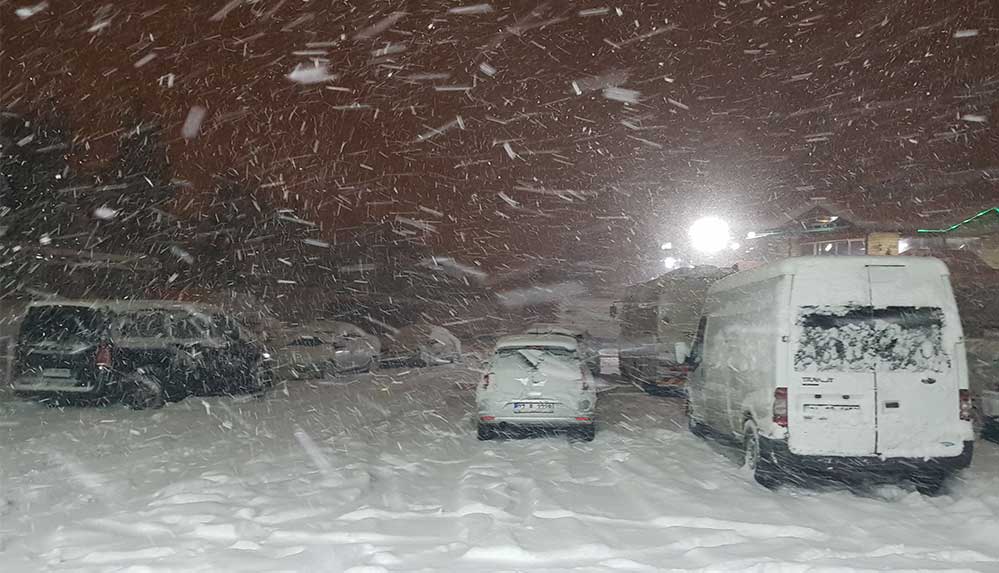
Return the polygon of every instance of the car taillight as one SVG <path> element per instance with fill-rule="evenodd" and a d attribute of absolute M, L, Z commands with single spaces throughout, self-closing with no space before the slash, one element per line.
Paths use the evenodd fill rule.
<path fill-rule="evenodd" d="M 788 395 L 787 388 L 783 387 L 777 387 L 774 392 L 774 398 L 772 418 L 774 423 L 782 427 L 788 427 Z"/>
<path fill-rule="evenodd" d="M 959 389 L 960 415 L 960 419 L 963 421 L 972 421 L 972 403 L 969 389 Z"/>
<path fill-rule="evenodd" d="M 104 369 L 110 369 L 112 365 L 112 356 L 111 347 L 107 344 L 102 343 L 98 347 L 95 356 L 95 364 L 97 368 Z"/>

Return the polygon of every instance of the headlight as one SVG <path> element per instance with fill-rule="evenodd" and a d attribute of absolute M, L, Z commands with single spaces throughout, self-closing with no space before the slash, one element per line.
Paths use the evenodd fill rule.
<path fill-rule="evenodd" d="M 585 399 L 579 402 L 579 409 L 582 411 L 586 411 L 590 409 L 592 405 L 590 401 Z"/>

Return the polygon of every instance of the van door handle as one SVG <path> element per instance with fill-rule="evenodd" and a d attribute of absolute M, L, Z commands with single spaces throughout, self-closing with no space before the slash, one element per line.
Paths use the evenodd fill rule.
<path fill-rule="evenodd" d="M 890 402 L 885 402 L 885 408 L 887 408 L 896 409 L 900 407 L 900 403 L 897 401 L 888 401 Z"/>

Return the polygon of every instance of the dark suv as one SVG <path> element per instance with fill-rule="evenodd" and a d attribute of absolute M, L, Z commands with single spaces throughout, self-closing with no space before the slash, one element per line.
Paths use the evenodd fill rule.
<path fill-rule="evenodd" d="M 176 401 L 190 395 L 249 394 L 265 392 L 271 385 L 270 356 L 261 345 L 221 309 L 205 305 L 162 301 L 127 301 L 121 302 L 61 301 L 31 304 L 21 326 L 14 367 L 13 388 L 18 395 L 35 398 L 52 404 L 75 403 L 96 404 L 122 402 L 133 408 L 159 407 L 166 401 Z"/>

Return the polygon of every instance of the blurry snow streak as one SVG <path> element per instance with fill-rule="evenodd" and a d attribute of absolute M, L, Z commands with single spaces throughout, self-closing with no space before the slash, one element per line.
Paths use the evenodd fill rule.
<path fill-rule="evenodd" d="M 286 77 L 293 82 L 305 85 L 309 85 L 321 83 L 336 79 L 336 75 L 329 73 L 327 65 L 317 63 L 312 66 L 297 65 Z"/>
<path fill-rule="evenodd" d="M 358 32 L 354 37 L 356 39 L 367 39 L 375 37 L 388 29 L 408 14 L 404 12 L 393 12 L 393 13 L 374 24 Z"/>
<path fill-rule="evenodd" d="M 510 159 L 516 159 L 520 157 L 514 152 L 509 142 L 504 142 L 503 147 Z"/>
<path fill-rule="evenodd" d="M 455 119 L 437 128 L 432 128 L 428 131 L 421 134 L 416 138 L 416 142 L 420 142 L 428 140 L 442 134 L 449 129 L 456 126 L 464 130 L 464 123 L 460 115 L 455 118 Z"/>
<path fill-rule="evenodd" d="M 669 103 L 674 106 L 684 110 L 690 110 L 689 106 L 686 105 L 676 100 L 670 99 L 672 98 L 667 98 L 668 103 Z"/>
<path fill-rule="evenodd" d="M 139 68 L 143 66 L 151 61 L 156 58 L 157 54 L 153 52 L 146 55 L 134 63 L 133 65 L 135 68 Z"/>
<path fill-rule="evenodd" d="M 232 0 L 210 17 L 209 21 L 219 21 L 225 18 L 230 12 L 236 8 L 241 4 L 243 0 Z"/>
<path fill-rule="evenodd" d="M 437 232 L 436 228 L 431 224 L 424 221 L 416 220 L 400 216 L 397 216 L 395 220 L 400 223 L 421 230 L 433 233 Z"/>
<path fill-rule="evenodd" d="M 294 433 L 295 438 L 306 453 L 323 476 L 327 478 L 334 477 L 332 465 L 309 435 L 300 427 L 296 426 Z"/>
<path fill-rule="evenodd" d="M 448 10 L 448 13 L 453 14 L 480 14 L 492 12 L 493 9 L 491 5 L 486 3 L 479 4 L 459 7 L 452 8 Z"/>
<path fill-rule="evenodd" d="M 106 220 L 110 220 L 115 218 L 119 211 L 106 206 L 102 206 L 97 208 L 94 212 L 94 216 L 99 219 Z"/>
<path fill-rule="evenodd" d="M 495 75 L 497 71 L 497 69 L 491 65 L 485 62 L 481 62 L 479 66 L 480 71 L 487 75 L 491 77 Z"/>
<path fill-rule="evenodd" d="M 32 6 L 21 7 L 15 10 L 15 14 L 22 20 L 27 19 L 38 14 L 48 8 L 48 3 L 44 1 Z"/>
<path fill-rule="evenodd" d="M 597 8 L 581 10 L 577 13 L 580 17 L 599 16 L 605 15 L 609 13 L 609 8 L 603 7 L 601 8 Z"/>
<path fill-rule="evenodd" d="M 979 30 L 975 29 L 966 29 L 962 30 L 958 30 L 954 32 L 953 37 L 956 38 L 963 38 L 974 37 L 979 34 Z"/>
<path fill-rule="evenodd" d="M 487 273 L 479 269 L 459 262 L 449 257 L 432 257 L 419 262 L 420 266 L 433 270 L 441 271 L 454 276 L 470 276 L 477 279 L 484 279 L 488 277 Z"/>
<path fill-rule="evenodd" d="M 381 327 L 393 334 L 399 334 L 400 330 L 367 314 L 366 319 L 371 323 Z"/>
<path fill-rule="evenodd" d="M 329 248 L 330 244 L 327 242 L 315 239 L 307 238 L 303 239 L 303 243 L 307 245 L 323 248 Z"/>
<path fill-rule="evenodd" d="M 982 123 L 987 122 L 987 116 L 982 114 L 966 114 L 962 115 L 960 119 L 967 122 Z"/>
<path fill-rule="evenodd" d="M 506 291 L 497 294 L 499 302 L 505 307 L 519 307 L 547 303 L 556 303 L 585 294 L 586 290 L 580 282 L 566 282 L 551 285 L 531 287 Z"/>
<path fill-rule="evenodd" d="M 519 207 L 520 203 L 515 200 L 504 193 L 499 191 L 498 195 L 501 199 L 511 206 L 514 207 Z"/>
<path fill-rule="evenodd" d="M 583 92 L 616 87 L 626 82 L 629 76 L 628 72 L 616 70 L 597 76 L 592 76 L 578 79 L 573 81 L 572 85 L 577 95 L 581 95 Z"/>
<path fill-rule="evenodd" d="M 206 107 L 195 105 L 189 111 L 181 131 L 182 138 L 190 140 L 198 136 L 203 121 L 207 113 Z"/>
<path fill-rule="evenodd" d="M 194 257 L 189 253 L 183 249 L 175 245 L 170 247 L 170 252 L 176 256 L 181 260 L 188 264 L 194 264 Z"/>
<path fill-rule="evenodd" d="M 638 103 L 641 93 L 638 91 L 615 87 L 606 87 L 603 91 L 603 96 L 608 99 L 628 103 Z"/>

